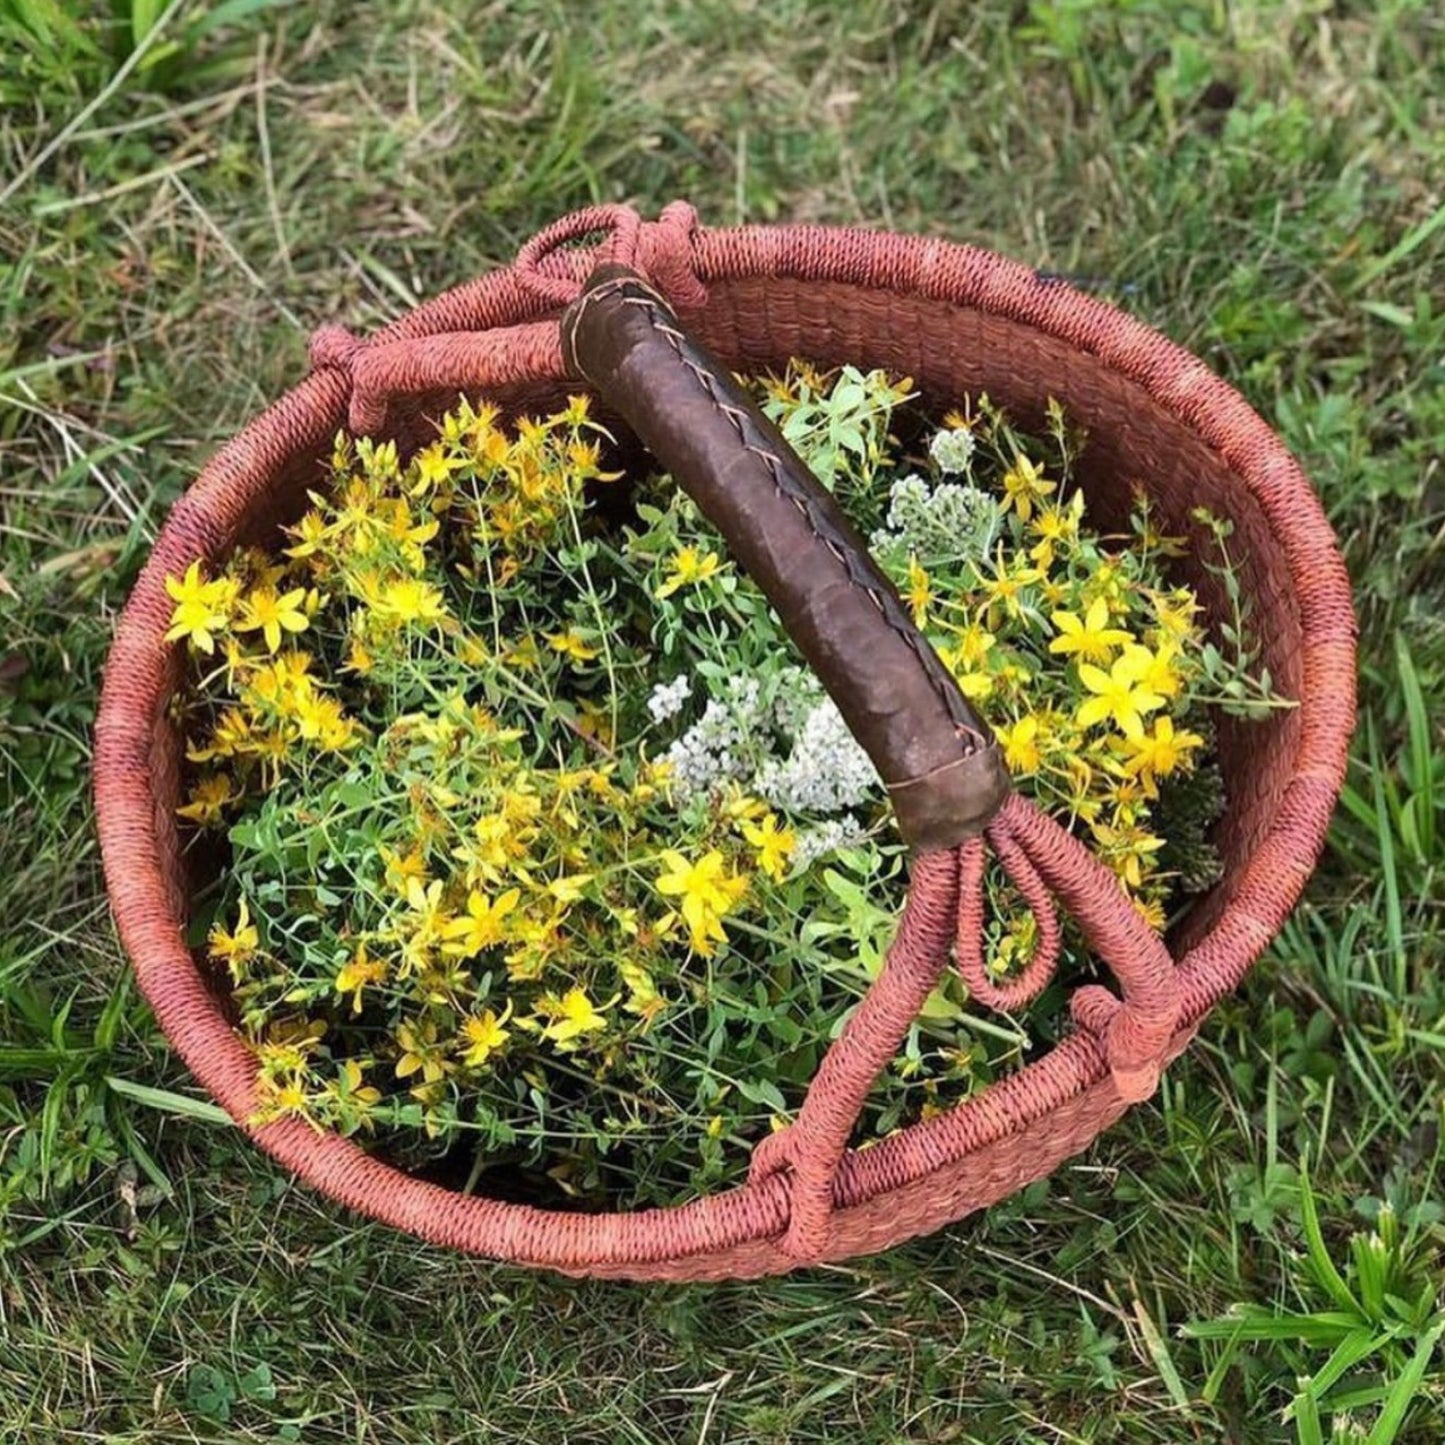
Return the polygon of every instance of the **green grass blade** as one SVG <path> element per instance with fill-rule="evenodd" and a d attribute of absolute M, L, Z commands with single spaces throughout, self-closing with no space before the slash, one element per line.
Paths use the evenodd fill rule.
<path fill-rule="evenodd" d="M 115 1076 L 107 1075 L 105 1082 L 113 1092 L 152 1109 L 201 1122 L 229 1127 L 235 1123 L 227 1112 L 216 1104 L 171 1091 L 138 1084 Z"/>
<path fill-rule="evenodd" d="M 1436 1347 L 1445 1329 L 1445 1320 L 1435 1325 L 1424 1335 L 1406 1368 L 1390 1388 L 1380 1413 L 1366 1440 L 1366 1445 L 1392 1445 L 1404 1424 L 1406 1417 L 1423 1381 Z"/>
<path fill-rule="evenodd" d="M 1394 1338 L 1399 1332 L 1396 1327 L 1377 1333 L 1364 1329 L 1354 1331 L 1342 1341 L 1323 1366 L 1310 1377 L 1308 1388 L 1317 1400 L 1321 1400 L 1347 1373 Z"/>
<path fill-rule="evenodd" d="M 1173 1403 L 1182 1411 L 1188 1413 L 1190 1409 L 1189 1397 L 1165 1340 L 1142 1301 L 1137 1299 L 1134 1303 L 1134 1314 L 1144 1338 L 1146 1348 Z"/>
<path fill-rule="evenodd" d="M 1318 1402 L 1307 1387 L 1295 1396 L 1290 1408 L 1295 1422 L 1297 1445 L 1323 1445 L 1323 1432 Z"/>
<path fill-rule="evenodd" d="M 1306 1159 L 1302 1161 L 1299 1173 L 1301 1220 L 1306 1243 L 1307 1254 L 1319 1282 L 1343 1312 L 1358 1320 L 1360 1315 L 1360 1307 L 1343 1276 L 1334 1263 L 1323 1237 Z"/>
<path fill-rule="evenodd" d="M 1350 289 L 1357 293 L 1391 270 L 1429 240 L 1438 231 L 1445 227 L 1445 203 L 1442 203 L 1431 216 L 1413 228 L 1384 256 L 1377 259 L 1363 268 Z"/>
<path fill-rule="evenodd" d="M 1420 861 L 1428 866 L 1435 861 L 1437 812 L 1433 747 L 1434 734 L 1419 677 L 1405 637 L 1396 635 L 1396 657 L 1401 697 L 1406 710 L 1409 771 L 1407 780 L 1411 795 L 1408 804 L 1414 835 L 1413 843 Z"/>

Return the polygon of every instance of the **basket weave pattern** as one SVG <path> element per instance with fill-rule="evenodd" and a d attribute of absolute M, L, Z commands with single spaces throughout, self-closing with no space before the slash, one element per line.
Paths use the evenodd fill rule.
<path fill-rule="evenodd" d="M 671 207 L 650 227 L 611 207 L 601 218 L 714 353 L 739 372 L 781 367 L 791 356 L 910 374 L 930 407 L 982 390 L 1028 426 L 1052 396 L 1090 433 L 1079 476 L 1097 525 L 1124 519 L 1135 483 L 1145 486 L 1165 529 L 1188 533 L 1190 509 L 1202 505 L 1233 521 L 1236 559 L 1276 688 L 1300 704 L 1260 724 L 1221 720 L 1219 744 L 1230 804 L 1217 836 L 1226 875 L 1169 942 L 1177 968 L 1179 1022 L 1163 1058 L 1179 1054 L 1213 1004 L 1234 989 L 1292 908 L 1314 867 L 1341 784 L 1354 716 L 1355 626 L 1345 568 L 1318 502 L 1296 463 L 1246 402 L 1196 358 L 1122 313 L 994 254 L 930 239 L 826 228 L 698 229 L 688 207 Z M 123 941 L 162 1028 L 206 1089 L 269 1153 L 330 1197 L 438 1244 L 571 1273 L 674 1280 L 756 1276 L 795 1268 L 800 1254 L 784 1246 L 795 1204 L 786 1173 L 756 1170 L 750 1184 L 673 1209 L 618 1215 L 564 1214 L 458 1194 L 403 1174 L 346 1140 L 293 1119 L 253 1127 L 255 1059 L 229 1024 L 224 996 L 183 942 L 189 884 L 177 820 L 184 749 L 167 708 L 185 673 L 182 651 L 164 641 L 171 607 L 163 582 L 198 558 L 214 566 L 239 542 L 265 542 L 298 513 L 338 430 L 349 425 L 415 445 L 460 392 L 485 393 L 511 410 L 551 407 L 568 391 L 555 318 L 601 252 L 555 249 L 556 239 L 598 228 L 583 222 L 529 244 L 516 265 L 439 296 L 363 343 L 331 327 L 317 335 L 311 375 L 222 448 L 174 510 L 124 612 L 107 668 L 96 738 L 95 787 L 107 883 Z M 881 1249 L 997 1201 L 1074 1156 L 1130 1106 L 1112 1074 L 1102 1031 L 1081 1027 L 1043 1059 L 950 1111 L 841 1158 L 815 1257 L 839 1259 Z M 957 869 L 944 878 L 939 854 L 918 857 L 903 927 L 946 954 L 959 905 Z M 1226 615 L 1217 579 L 1187 558 L 1179 568 L 1216 620 Z"/>

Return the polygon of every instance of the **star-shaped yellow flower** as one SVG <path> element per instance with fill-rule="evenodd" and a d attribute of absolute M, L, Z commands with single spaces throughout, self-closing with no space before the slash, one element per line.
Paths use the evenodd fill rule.
<path fill-rule="evenodd" d="M 192 562 L 182 578 L 167 577 L 165 584 L 167 593 L 176 604 L 172 614 L 172 624 L 165 636 L 168 642 L 184 638 L 205 654 L 214 652 L 214 634 L 224 630 L 229 623 L 231 606 L 235 593 L 235 584 L 227 579 L 206 580 L 198 562 Z"/>
<path fill-rule="evenodd" d="M 713 850 L 693 864 L 680 853 L 668 849 L 660 855 L 666 871 L 657 880 L 657 890 L 665 896 L 678 897 L 680 910 L 690 929 L 692 947 L 705 956 L 711 953 L 715 942 L 725 941 L 726 935 L 722 925 L 722 918 L 737 905 L 747 887 L 747 878 L 728 874 L 724 857 L 720 851 Z"/>
<path fill-rule="evenodd" d="M 446 953 L 472 958 L 483 949 L 501 943 L 507 937 L 506 918 L 518 906 L 521 891 L 512 887 L 491 902 L 477 890 L 470 890 L 465 914 L 446 925 L 443 932 L 447 942 L 442 946 Z"/>
<path fill-rule="evenodd" d="M 1107 663 L 1117 648 L 1133 641 L 1129 631 L 1109 626 L 1110 613 L 1105 598 L 1097 597 L 1090 605 L 1083 619 L 1068 611 L 1055 612 L 1051 619 L 1058 634 L 1049 642 L 1050 653 L 1077 656 L 1081 661 L 1100 664 Z"/>
<path fill-rule="evenodd" d="M 781 881 L 786 875 L 788 862 L 796 846 L 796 834 L 790 829 L 779 826 L 775 815 L 769 812 L 760 823 L 746 822 L 742 824 L 743 835 L 756 850 L 758 867 L 774 881 Z"/>
<path fill-rule="evenodd" d="M 481 1014 L 468 1017 L 462 1025 L 460 1039 L 464 1046 L 461 1055 L 462 1064 L 472 1068 L 482 1068 L 488 1063 L 492 1055 L 502 1048 L 510 1037 L 510 1032 L 505 1026 L 514 1011 L 510 999 L 500 1017 L 489 1007 Z"/>
<path fill-rule="evenodd" d="M 715 552 L 700 553 L 696 547 L 689 545 L 679 549 L 673 557 L 668 577 L 657 587 L 655 595 L 660 599 L 668 597 L 683 587 L 704 581 L 716 574 L 721 564 L 718 556 Z"/>
<path fill-rule="evenodd" d="M 279 594 L 274 587 L 262 586 L 255 589 L 242 599 L 240 617 L 234 625 L 237 632 L 261 631 L 269 653 L 274 653 L 280 648 L 284 632 L 299 633 L 307 628 L 309 620 L 304 604 L 306 600 L 306 589 L 298 588 Z"/>
<path fill-rule="evenodd" d="M 1087 662 L 1079 665 L 1079 678 L 1092 695 L 1080 705 L 1077 717 L 1080 726 L 1087 727 L 1106 721 L 1111 722 L 1131 740 L 1143 734 L 1143 715 L 1163 707 L 1165 700 L 1161 695 L 1148 689 L 1143 680 L 1155 662 L 1154 655 L 1149 649 L 1136 645 L 1128 647 L 1107 672 Z"/>

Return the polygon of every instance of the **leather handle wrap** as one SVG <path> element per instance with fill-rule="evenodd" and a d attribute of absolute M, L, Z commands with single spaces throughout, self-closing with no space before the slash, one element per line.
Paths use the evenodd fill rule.
<path fill-rule="evenodd" d="M 685 330 L 664 298 L 629 267 L 600 265 L 562 317 L 562 347 L 567 366 L 617 412 L 722 534 L 732 555 L 760 586 L 889 789 L 902 837 L 916 850 L 944 849 L 980 832 L 1009 794 L 1008 776 L 991 733 L 968 703 L 835 501 L 719 361 Z"/>

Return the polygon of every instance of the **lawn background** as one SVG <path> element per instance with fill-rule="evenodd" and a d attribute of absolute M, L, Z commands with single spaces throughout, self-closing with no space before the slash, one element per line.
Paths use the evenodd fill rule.
<path fill-rule="evenodd" d="M 1445 480 L 1445 10 L 1433 2 L 1059 3 L 701 0 L 692 3 L 177 3 L 44 0 L 0 0 L 0 1202 L 0 1441 L 1166 1441 L 1445 1439 L 1439 1328 L 1445 815 Z M 105 906 L 86 782 L 96 687 L 114 617 L 167 510 L 213 448 L 303 373 L 306 332 L 329 318 L 367 329 L 436 291 L 502 263 L 545 220 L 592 201 L 630 200 L 650 214 L 682 195 L 710 222 L 797 220 L 884 226 L 988 245 L 1036 266 L 1094 277 L 1107 296 L 1208 359 L 1277 427 L 1313 475 L 1350 558 L 1362 624 L 1362 718 L 1348 795 L 1308 902 L 1150 1103 L 1054 1178 L 989 1213 L 878 1259 L 755 1285 L 658 1288 L 573 1283 L 447 1255 L 328 1207 L 215 1121 L 132 990 Z M 1242 1302 L 1264 1323 L 1208 1328 Z"/>

